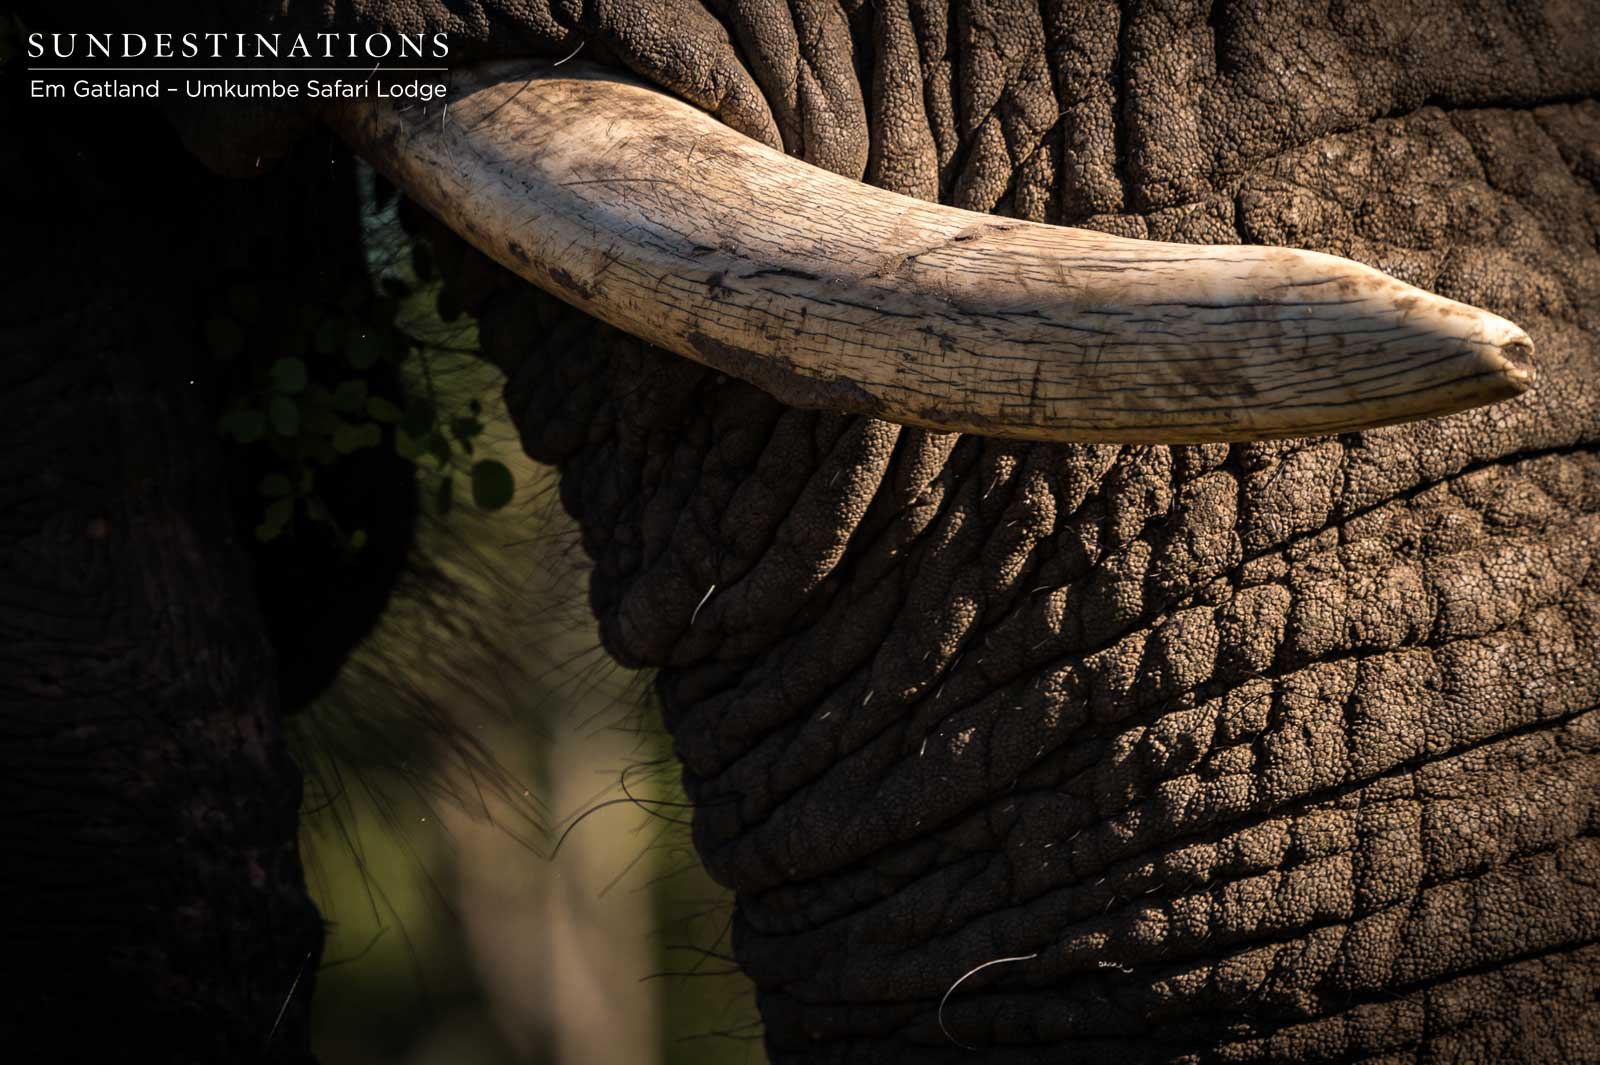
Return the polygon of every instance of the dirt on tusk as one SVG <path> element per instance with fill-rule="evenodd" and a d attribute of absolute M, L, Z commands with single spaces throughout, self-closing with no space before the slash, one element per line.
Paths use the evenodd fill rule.
<path fill-rule="evenodd" d="M 1516 396 L 1533 384 L 1532 344 L 1521 328 L 1494 314 L 1420 290 L 1348 259 L 1279 247 L 1179 245 L 1011 220 L 926 203 L 836 176 L 737 134 L 693 106 L 609 70 L 516 61 L 454 72 L 446 105 L 364 101 L 344 105 L 332 120 L 362 155 L 467 240 L 524 279 L 633 335 L 756 384 L 791 405 L 862 413 L 935 429 L 1044 440 L 1191 443 L 1333 433 L 1440 415 Z"/>

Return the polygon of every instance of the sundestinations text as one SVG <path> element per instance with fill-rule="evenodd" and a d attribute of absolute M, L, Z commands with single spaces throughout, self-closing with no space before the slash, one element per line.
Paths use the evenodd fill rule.
<path fill-rule="evenodd" d="M 113 34 L 32 32 L 27 43 L 29 58 L 80 59 L 253 59 L 442 59 L 450 55 L 446 32 L 406 34 L 317 32 L 308 34 L 254 33 L 127 33 Z"/>

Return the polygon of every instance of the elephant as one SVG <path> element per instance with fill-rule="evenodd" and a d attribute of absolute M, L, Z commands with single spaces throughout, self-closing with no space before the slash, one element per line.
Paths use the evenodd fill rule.
<path fill-rule="evenodd" d="M 511 87 L 472 118 L 419 111 L 442 136 L 488 136 L 544 85 L 569 85 L 572 125 L 614 85 L 636 93 L 605 124 L 659 111 L 700 123 L 727 241 L 661 248 L 695 284 L 637 272 L 666 209 L 697 188 L 694 138 L 648 130 L 667 165 L 640 154 L 587 181 L 630 221 L 549 212 L 513 240 L 518 200 L 461 184 L 390 112 L 300 101 L 51 110 L 7 88 L 0 174 L 8 258 L 0 350 L 16 407 L 0 466 L 6 836 L 22 846 L 6 873 L 9 1026 L 65 1059 L 137 1044 L 175 1061 L 304 1060 L 322 932 L 295 851 L 300 776 L 283 743 L 283 681 L 231 508 L 215 422 L 223 363 L 203 343 L 209 279 L 247 262 L 340 284 L 362 270 L 343 136 L 441 217 L 422 220 L 489 359 L 506 371 L 505 405 L 530 456 L 554 466 L 592 566 L 591 607 L 610 655 L 654 674 L 706 869 L 734 892 L 733 953 L 755 985 L 772 1062 L 1600 1060 L 1600 7 L 1595 4 L 962 0 L 958 3 L 698 0 L 230 2 L 201 11 L 153 5 L 178 30 L 446 34 L 450 66 L 542 60 L 470 82 Z M 1122 261 L 1068 277 L 1058 318 L 1029 307 L 1049 258 L 1007 259 L 985 283 L 1009 329 L 985 355 L 965 360 L 946 323 L 983 317 L 967 305 L 988 249 L 1059 240 L 1122 256 L 1117 237 L 1221 268 L 1209 246 L 1280 249 L 1269 279 L 1308 320 L 1395 284 L 1376 331 L 1409 328 L 1403 363 L 1365 362 L 1293 417 L 1256 364 L 1327 365 L 1312 332 L 1214 380 L 1174 367 L 1240 314 L 1184 296 L 1195 336 L 1168 310 L 1126 328 L 1127 359 L 1046 381 L 1027 344 L 1131 296 Z M 765 226 L 776 249 L 901 247 L 897 220 L 938 240 L 826 278 L 784 263 L 693 275 L 698 259 L 734 263 Z M 510 188 L 545 157 L 582 160 L 586 145 L 529 124 L 480 158 Z M 23 7 L 29 28 L 82 32 L 148 28 L 105 4 Z M 811 165 L 740 201 L 747 149 Z M 841 196 L 833 213 L 782 211 L 789 179 Z M 796 292 L 837 319 L 794 325 Z M 1376 359 L 1343 325 L 1331 350 Z M 1243 321 L 1212 361 L 1257 337 Z"/>

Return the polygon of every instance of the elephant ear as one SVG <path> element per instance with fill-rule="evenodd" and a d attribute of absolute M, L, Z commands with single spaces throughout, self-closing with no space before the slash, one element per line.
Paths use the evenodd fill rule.
<path fill-rule="evenodd" d="M 1532 385 L 1531 342 L 1517 325 L 1485 311 L 1433 295 L 1347 259 L 1281 247 L 1172 245 L 986 216 L 905 197 L 821 170 L 742 134 L 685 102 L 605 69 L 517 61 L 455 72 L 445 106 L 400 108 L 378 99 L 352 104 L 332 116 L 347 139 L 390 178 L 486 254 L 530 282 L 633 335 L 759 386 L 790 405 L 859 413 L 940 430 L 1045 440 L 1191 443 L 1335 433 L 1441 415 L 1515 396 Z"/>

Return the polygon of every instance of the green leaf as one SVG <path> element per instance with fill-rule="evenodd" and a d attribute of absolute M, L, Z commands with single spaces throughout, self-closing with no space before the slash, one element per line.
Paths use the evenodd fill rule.
<path fill-rule="evenodd" d="M 283 498 L 275 501 L 267 507 L 262 521 L 255 530 L 256 537 L 262 542 L 269 542 L 280 535 L 292 519 L 295 502 L 292 498 Z"/>
<path fill-rule="evenodd" d="M 367 415 L 376 421 L 387 424 L 396 424 L 401 421 L 402 413 L 392 402 L 381 397 L 369 397 L 365 404 L 365 410 Z"/>
<path fill-rule="evenodd" d="M 246 340 L 246 333 L 239 324 L 226 316 L 216 315 L 208 320 L 205 327 L 207 344 L 212 353 L 219 358 L 230 359 L 236 357 L 243 351 Z"/>
<path fill-rule="evenodd" d="M 505 465 L 495 460 L 480 460 L 471 469 L 472 492 L 474 501 L 481 509 L 496 510 L 508 504 L 514 495 L 514 477 Z"/>
<path fill-rule="evenodd" d="M 314 337 L 314 346 L 319 353 L 327 355 L 335 354 L 345 345 L 346 329 L 344 321 L 338 318 L 328 317 L 317 326 Z"/>
<path fill-rule="evenodd" d="M 362 410 L 367 400 L 367 383 L 361 379 L 350 379 L 340 383 L 335 390 L 333 396 L 334 404 L 339 411 L 349 414 L 355 414 Z"/>
<path fill-rule="evenodd" d="M 308 381 L 306 365 L 303 360 L 292 356 L 278 359 L 271 366 L 269 372 L 273 390 L 284 395 L 295 395 L 305 390 Z"/>
<path fill-rule="evenodd" d="M 368 541 L 368 537 L 365 529 L 356 529 L 351 532 L 347 540 L 348 547 L 353 551 L 358 551 L 362 549 Z"/>
<path fill-rule="evenodd" d="M 266 417 L 260 410 L 235 410 L 224 416 L 219 423 L 219 431 L 226 435 L 231 435 L 239 444 L 248 444 L 260 440 L 266 433 Z"/>
<path fill-rule="evenodd" d="M 308 494 L 313 490 L 315 483 L 315 471 L 309 467 L 302 470 L 298 486 L 298 491 L 303 494 Z"/>
<path fill-rule="evenodd" d="M 284 437 L 294 437 L 298 435 L 301 425 L 301 413 L 299 407 L 291 397 L 280 394 L 272 397 L 269 409 L 269 417 L 273 431 Z"/>
<path fill-rule="evenodd" d="M 385 353 L 389 347 L 386 336 L 373 328 L 367 328 L 349 338 L 346 353 L 347 362 L 356 370 L 366 370 L 375 364 Z"/>
<path fill-rule="evenodd" d="M 448 474 L 441 478 L 436 490 L 435 501 L 436 512 L 441 515 L 448 514 L 452 508 L 453 500 L 453 477 Z"/>
<path fill-rule="evenodd" d="M 435 413 L 432 404 L 424 399 L 416 398 L 408 403 L 401 425 L 408 434 L 420 442 L 433 429 Z"/>
<path fill-rule="evenodd" d="M 334 433 L 332 442 L 335 450 L 342 454 L 348 454 L 359 449 L 378 445 L 382 439 L 381 430 L 377 424 L 369 422 L 359 424 L 341 423 Z"/>
<path fill-rule="evenodd" d="M 306 501 L 307 516 L 313 521 L 324 524 L 332 524 L 332 516 L 320 498 L 312 497 Z"/>
<path fill-rule="evenodd" d="M 402 457 L 414 463 L 421 459 L 422 453 L 416 441 L 402 428 L 395 431 L 395 451 Z"/>
<path fill-rule="evenodd" d="M 279 498 L 291 495 L 293 491 L 293 486 L 290 480 L 286 475 L 279 473 L 267 475 L 260 483 L 259 490 L 262 496 L 270 498 Z"/>

